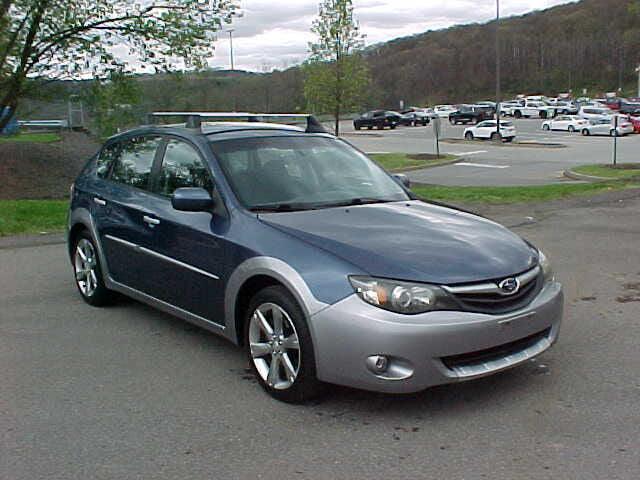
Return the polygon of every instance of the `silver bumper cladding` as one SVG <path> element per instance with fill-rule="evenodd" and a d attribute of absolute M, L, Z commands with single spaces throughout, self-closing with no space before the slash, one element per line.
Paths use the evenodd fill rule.
<path fill-rule="evenodd" d="M 417 315 L 401 315 L 369 305 L 354 294 L 312 316 L 310 324 L 314 340 L 318 376 L 322 381 L 376 391 L 395 393 L 406 393 L 419 391 L 431 386 L 482 377 L 513 367 L 539 355 L 550 347 L 557 339 L 563 311 L 563 293 L 560 283 L 549 282 L 526 308 L 500 315 L 452 311 L 431 312 Z M 412 373 L 396 377 L 382 374 L 376 375 L 367 365 L 367 359 L 377 355 L 387 356 L 391 367 L 398 365 Z"/>

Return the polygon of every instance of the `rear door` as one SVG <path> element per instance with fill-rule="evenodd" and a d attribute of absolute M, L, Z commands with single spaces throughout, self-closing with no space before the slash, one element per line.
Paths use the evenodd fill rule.
<path fill-rule="evenodd" d="M 95 216 L 99 235 L 104 249 L 111 278 L 119 283 L 153 296 L 153 280 L 149 274 L 150 257 L 144 253 L 144 249 L 152 249 L 155 241 L 155 213 L 153 209 L 153 195 L 150 191 L 154 161 L 162 140 L 159 136 L 134 136 L 123 140 L 114 145 L 115 155 L 109 176 L 94 199 L 96 206 Z"/>
<path fill-rule="evenodd" d="M 218 324 L 224 325 L 224 312 L 225 244 L 224 232 L 228 229 L 228 218 L 211 212 L 186 212 L 175 210 L 171 204 L 171 197 L 176 189 L 186 187 L 199 187 L 213 193 L 214 182 L 204 156 L 194 144 L 178 137 L 167 137 L 166 146 L 159 161 L 158 177 L 153 189 L 156 195 L 155 204 L 159 223 L 155 226 L 156 242 L 154 246 L 153 265 L 154 276 L 163 280 L 156 287 L 155 297 Z"/>
<path fill-rule="evenodd" d="M 496 122 L 485 121 L 480 123 L 476 128 L 476 132 L 477 132 L 476 136 L 482 138 L 490 138 L 492 133 L 496 132 Z"/>

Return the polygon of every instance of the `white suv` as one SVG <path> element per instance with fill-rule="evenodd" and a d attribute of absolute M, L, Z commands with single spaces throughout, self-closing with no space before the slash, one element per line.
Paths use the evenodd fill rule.
<path fill-rule="evenodd" d="M 464 138 L 467 140 L 474 140 L 475 138 L 496 140 L 498 138 L 497 123 L 495 120 L 488 120 L 471 127 L 466 128 L 464 131 Z M 512 122 L 506 122 L 500 121 L 500 135 L 503 141 L 510 142 L 516 137 L 516 130 Z"/>

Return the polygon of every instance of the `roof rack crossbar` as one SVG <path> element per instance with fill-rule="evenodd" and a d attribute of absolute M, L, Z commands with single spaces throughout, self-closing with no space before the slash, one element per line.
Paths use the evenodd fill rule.
<path fill-rule="evenodd" d="M 328 133 L 327 131 L 314 115 L 306 114 L 277 114 L 259 113 L 237 112 L 153 112 L 147 115 L 150 124 L 154 124 L 156 119 L 164 117 L 179 117 L 184 119 L 187 128 L 200 129 L 203 123 L 209 119 L 245 119 L 249 122 L 260 122 L 270 118 L 277 119 L 290 118 L 292 119 L 297 118 L 306 120 L 306 133 Z"/>

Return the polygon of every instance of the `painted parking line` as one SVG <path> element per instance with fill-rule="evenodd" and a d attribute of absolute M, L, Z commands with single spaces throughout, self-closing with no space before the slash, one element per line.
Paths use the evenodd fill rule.
<path fill-rule="evenodd" d="M 508 165 L 493 165 L 483 164 L 468 162 L 460 162 L 455 164 L 455 166 L 466 166 L 475 167 L 488 168 L 501 169 L 510 168 L 510 166 Z"/>
<path fill-rule="evenodd" d="M 488 153 L 488 151 L 484 150 L 477 150 L 479 151 L 461 152 L 446 152 L 449 154 L 457 156 L 478 155 L 476 154 Z"/>

